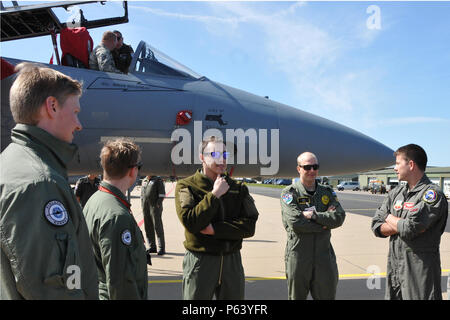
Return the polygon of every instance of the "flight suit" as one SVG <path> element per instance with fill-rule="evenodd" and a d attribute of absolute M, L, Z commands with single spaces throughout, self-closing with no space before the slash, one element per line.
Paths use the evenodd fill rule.
<path fill-rule="evenodd" d="M 103 71 L 106 72 L 110 72 L 121 73 L 119 69 L 115 65 L 115 63 L 111 51 L 102 44 L 96 46 L 90 54 L 89 61 L 89 65 L 90 69 Z"/>
<path fill-rule="evenodd" d="M 146 177 L 142 182 L 141 195 L 141 202 L 143 211 L 145 231 L 150 249 L 156 249 L 155 230 L 158 240 L 160 253 L 165 251 L 165 240 L 162 220 L 163 202 L 165 195 L 165 189 L 163 181 L 160 177 L 153 176 L 149 181 Z"/>
<path fill-rule="evenodd" d="M 280 199 L 283 225 L 287 232 L 287 241 L 285 255 L 286 276 L 288 285 L 288 296 L 289 300 L 306 299 L 309 291 L 314 299 L 335 299 L 338 277 L 338 271 L 335 254 L 330 241 L 331 235 L 330 230 L 341 226 L 345 219 L 345 212 L 339 202 L 332 188 L 328 186 L 317 184 L 315 192 L 311 195 L 306 191 L 302 183 L 299 181 L 283 189 Z M 302 211 L 314 206 L 316 212 L 311 220 L 305 218 Z M 332 210 L 328 210 L 332 206 L 336 208 Z"/>
<path fill-rule="evenodd" d="M 134 52 L 131 46 L 124 44 L 118 50 L 117 48 L 112 51 L 112 54 L 114 59 L 115 65 L 122 73 L 127 74 L 128 74 L 129 68 L 130 65 L 132 60 L 132 56 Z"/>
<path fill-rule="evenodd" d="M 87 228 L 83 214 L 67 180 L 67 166 L 77 151 L 77 146 L 58 139 L 46 131 L 35 126 L 17 124 L 12 130 L 12 143 L 0 154 L 0 201 L 1 205 L 0 232 L 1 250 L 0 285 L 0 299 L 98 299 L 97 271 Z"/>
<path fill-rule="evenodd" d="M 390 191 L 380 208 L 376 212 L 372 220 L 372 229 L 376 237 L 384 237 L 380 232 L 379 228 L 385 221 L 388 214 L 401 218 L 397 225 L 398 233 L 390 236 L 386 283 L 386 299 L 418 299 L 422 300 L 437 299 L 442 299 L 441 284 L 441 270 L 439 246 L 441 236 L 445 229 L 448 213 L 448 203 L 443 193 L 432 183 L 425 174 L 412 190 L 408 191 L 408 185 L 400 185 Z"/>
<path fill-rule="evenodd" d="M 144 240 L 141 232 L 129 208 L 130 204 L 126 201 L 126 197 L 120 190 L 102 180 L 98 191 L 89 199 L 83 210 L 88 227 L 98 270 L 99 296 L 101 300 L 117 299 L 124 300 L 147 300 L 148 281 L 146 255 Z M 104 187 L 110 192 L 102 191 Z"/>
<path fill-rule="evenodd" d="M 89 176 L 84 176 L 78 180 L 75 186 L 75 196 L 79 198 L 80 198 L 80 203 L 83 208 L 87 202 L 92 195 L 98 190 L 99 182 L 100 184 L 100 179 L 97 177 L 94 178 L 94 181 L 91 182 L 88 177 Z"/>
<path fill-rule="evenodd" d="M 240 251 L 242 244 L 242 239 L 252 237 L 255 232 L 255 227 L 258 216 L 258 212 L 246 186 L 225 175 L 225 179 L 231 188 L 220 198 L 215 197 L 212 193 L 214 182 L 199 170 L 194 175 L 178 181 L 175 192 L 175 202 L 177 214 L 185 229 L 185 238 L 184 245 L 187 251 L 183 261 L 183 299 L 212 299 L 215 294 L 217 299 L 244 299 L 245 280 Z M 214 227 L 215 234 L 211 236 L 199 232 L 210 224 Z"/>

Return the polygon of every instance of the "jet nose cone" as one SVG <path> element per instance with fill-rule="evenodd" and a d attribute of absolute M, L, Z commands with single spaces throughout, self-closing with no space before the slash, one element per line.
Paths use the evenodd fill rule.
<path fill-rule="evenodd" d="M 279 137 L 280 143 L 280 154 L 285 154 L 280 159 L 280 175 L 292 176 L 295 172 L 296 159 L 299 154 L 306 151 L 314 153 L 318 158 L 320 165 L 319 175 L 334 175 L 361 172 L 387 167 L 395 163 L 395 159 L 393 155 L 393 150 L 373 139 L 357 131 L 334 122 L 291 107 L 281 106 L 278 109 L 280 129 Z M 282 172 L 288 168 L 290 173 Z"/>

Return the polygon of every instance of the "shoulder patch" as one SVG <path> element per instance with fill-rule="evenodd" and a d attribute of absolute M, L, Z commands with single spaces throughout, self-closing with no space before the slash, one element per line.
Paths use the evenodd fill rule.
<path fill-rule="evenodd" d="M 58 227 L 63 226 L 67 223 L 69 218 L 67 210 L 61 202 L 56 200 L 52 200 L 54 201 L 50 201 L 45 205 L 44 210 L 44 215 L 47 220 L 48 221 L 53 225 Z"/>
<path fill-rule="evenodd" d="M 436 191 L 432 189 L 428 189 L 424 194 L 422 198 L 423 201 L 427 203 L 432 204 L 437 201 L 437 195 Z"/>
<path fill-rule="evenodd" d="M 132 241 L 132 239 L 131 232 L 127 229 L 123 231 L 121 235 L 121 239 L 122 243 L 128 246 L 131 245 Z"/>
<path fill-rule="evenodd" d="M 330 200 L 329 196 L 325 195 L 323 195 L 321 199 L 322 203 L 325 205 L 327 205 L 328 204 Z"/>
<path fill-rule="evenodd" d="M 293 197 L 292 193 L 289 192 L 285 193 L 283 196 L 282 194 L 282 199 L 286 204 L 290 204 L 292 202 L 293 198 Z"/>

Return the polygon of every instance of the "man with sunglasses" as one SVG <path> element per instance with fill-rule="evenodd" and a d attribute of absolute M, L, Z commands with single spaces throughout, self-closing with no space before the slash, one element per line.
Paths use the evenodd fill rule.
<path fill-rule="evenodd" d="M 112 49 L 112 53 L 116 67 L 123 73 L 127 74 L 132 60 L 132 56 L 134 52 L 131 46 L 128 45 L 123 42 L 123 37 L 121 33 L 117 30 L 112 31 L 116 35 L 117 41 L 116 47 L 113 51 Z"/>
<path fill-rule="evenodd" d="M 126 199 L 125 193 L 136 180 L 139 171 L 142 165 L 140 161 L 140 148 L 131 141 L 124 139 L 118 139 L 113 141 L 107 141 L 101 151 L 100 157 L 103 170 L 103 180 L 100 184 L 99 189 L 88 201 L 83 210 L 88 227 L 98 271 L 99 293 L 99 298 L 103 300 L 123 299 L 147 300 L 148 279 L 147 274 L 147 258 L 143 236 L 131 212 L 131 205 Z"/>
<path fill-rule="evenodd" d="M 287 233 L 287 240 L 285 260 L 288 289 L 288 296 L 289 300 L 306 299 L 309 291 L 314 299 L 335 299 L 338 277 L 338 271 L 334 251 L 330 242 L 331 234 L 330 230 L 341 226 L 345 218 L 345 212 L 337 199 L 336 195 L 331 187 L 319 184 L 316 180 L 318 174 L 319 164 L 316 156 L 309 152 L 304 152 L 297 157 L 297 170 L 300 177 L 299 181 L 283 189 L 281 196 L 282 221 Z"/>
<path fill-rule="evenodd" d="M 225 150 L 225 144 L 214 137 L 210 137 L 202 142 L 199 152 L 202 167 L 194 175 L 178 181 L 175 192 L 175 201 L 177 214 L 185 229 L 185 244 L 186 252 L 183 263 L 183 300 L 211 300 L 215 295 L 217 299 L 244 299 L 245 280 L 240 251 L 242 244 L 242 239 L 254 236 L 258 212 L 246 186 L 232 179 L 226 172 L 228 154 Z"/>

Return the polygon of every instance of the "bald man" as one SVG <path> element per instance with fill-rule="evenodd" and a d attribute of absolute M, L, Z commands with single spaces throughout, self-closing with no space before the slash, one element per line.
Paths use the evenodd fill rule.
<path fill-rule="evenodd" d="M 285 263 L 288 288 L 288 299 L 293 300 L 305 300 L 310 292 L 314 299 L 325 299 L 330 300 L 335 299 L 338 277 L 338 271 L 334 251 L 330 242 L 331 234 L 330 230 L 341 226 L 345 218 L 345 212 L 338 201 L 336 195 L 331 187 L 319 184 L 316 180 L 318 174 L 319 164 L 317 157 L 313 153 L 305 152 L 297 157 L 297 170 L 300 177 L 299 181 L 283 189 L 281 196 L 282 221 L 287 233 L 287 242 L 285 254 Z"/>

